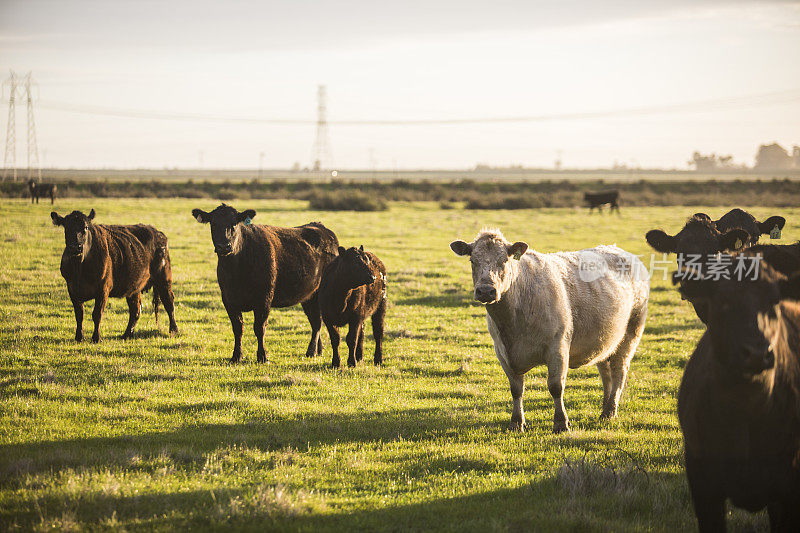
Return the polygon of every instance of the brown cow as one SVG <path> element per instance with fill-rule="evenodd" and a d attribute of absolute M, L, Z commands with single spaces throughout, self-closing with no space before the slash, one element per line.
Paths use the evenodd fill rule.
<path fill-rule="evenodd" d="M 756 279 L 746 278 L 687 280 L 682 283 L 680 293 L 692 302 L 705 302 L 709 308 L 708 327 L 687 364 L 679 391 L 678 414 L 684 438 L 686 472 L 700 531 L 725 531 L 725 502 L 727 498 L 736 506 L 754 512 L 767 507 L 772 531 L 800 531 L 800 304 L 791 300 L 800 299 L 800 275 L 788 279 L 762 261 Z"/>
<path fill-rule="evenodd" d="M 331 340 L 333 355 L 331 364 L 334 369 L 340 366 L 338 347 L 340 342 L 339 327 L 349 325 L 346 341 L 348 346 L 348 366 L 353 367 L 363 358 L 364 322 L 367 317 L 371 317 L 373 334 L 375 343 L 374 364 L 379 366 L 382 362 L 382 345 L 386 307 L 386 270 L 384 265 L 376 255 L 370 252 L 365 252 L 362 245 L 359 249 L 353 247 L 346 250 L 342 247 L 338 248 L 339 256 L 325 269 L 319 291 L 320 304 L 322 311 L 322 316 Z"/>
<path fill-rule="evenodd" d="M 129 321 L 122 338 L 130 338 L 140 315 L 141 307 L 141 293 L 153 288 L 153 298 L 154 312 L 157 318 L 159 298 L 163 303 L 170 320 L 170 333 L 177 333 L 177 327 L 174 317 L 174 295 L 172 291 L 172 272 L 166 235 L 149 225 L 101 225 L 92 223 L 96 213 L 93 208 L 88 216 L 77 210 L 64 217 L 51 211 L 52 224 L 65 228 L 65 249 L 62 255 L 60 271 L 67 284 L 68 291 L 73 304 L 76 321 L 75 341 L 82 341 L 83 303 L 95 299 L 95 305 L 92 315 L 94 326 L 92 341 L 96 343 L 100 340 L 100 322 L 109 297 L 126 298 L 129 309 Z"/>
<path fill-rule="evenodd" d="M 292 228 L 249 224 L 256 213 L 252 208 L 241 212 L 223 203 L 209 213 L 196 208 L 191 213 L 199 222 L 210 224 L 212 242 L 218 257 L 217 276 L 223 302 L 232 326 L 234 337 L 234 347 L 231 363 L 240 362 L 242 352 L 241 343 L 243 323 L 242 312 L 254 311 L 254 333 L 258 342 L 257 361 L 262 363 L 267 361 L 263 340 L 265 326 L 271 307 L 289 307 L 300 303 L 312 327 L 311 339 L 305 354 L 309 357 L 322 353 L 322 343 L 320 338 L 321 316 L 317 293 L 323 270 L 337 254 L 338 240 L 335 234 L 320 223 L 315 222 Z"/>

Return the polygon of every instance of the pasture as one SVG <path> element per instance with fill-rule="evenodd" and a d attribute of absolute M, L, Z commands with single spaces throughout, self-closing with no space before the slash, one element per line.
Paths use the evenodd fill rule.
<path fill-rule="evenodd" d="M 722 207 L 626 207 L 620 216 L 588 216 L 583 209 L 484 211 L 440 208 L 437 203 L 392 203 L 388 211 L 369 213 L 307 211 L 303 200 L 231 200 L 234 207 L 256 209 L 255 223 L 293 226 L 317 219 L 336 232 L 343 246 L 360 245 L 378 254 L 388 268 L 388 307 L 383 365 L 329 370 L 331 349 L 325 332 L 323 358 L 304 358 L 310 328 L 300 307 L 272 310 L 265 334 L 268 364 L 256 365 L 251 313 L 245 315 L 243 365 L 228 365 L 233 339 L 216 280 L 216 262 L 208 229 L 191 218 L 191 208 L 214 209 L 212 200 L 59 199 L 54 208 L 63 215 L 74 209 L 97 210 L 96 223 L 152 223 L 170 239 L 179 336 L 168 337 L 165 312 L 156 329 L 148 292 L 134 340 L 120 341 L 128 315 L 124 300 L 112 299 L 103 322 L 101 344 L 74 343 L 74 314 L 59 269 L 64 231 L 51 225 L 49 202 L 31 206 L 27 200 L 0 200 L 0 529 L 228 529 L 327 530 L 676 531 L 696 528 L 682 465 L 682 442 L 676 414 L 676 394 L 683 368 L 703 330 L 692 309 L 657 271 L 652 282 L 647 328 L 633 363 L 617 419 L 599 422 L 602 387 L 595 367 L 569 371 L 564 399 L 573 432 L 563 435 L 551 434 L 553 408 L 542 366 L 526 375 L 527 433 L 508 433 L 511 403 L 508 382 L 495 357 L 482 306 L 473 301 L 469 262 L 449 251 L 450 240 L 471 240 L 482 226 L 499 226 L 510 240 L 524 240 L 537 251 L 571 250 L 611 242 L 650 261 L 644 232 L 657 226 L 674 233 L 689 214 L 702 210 L 719 217 Z M 779 213 L 788 218 L 781 243 L 800 237 L 800 209 L 744 207 L 761 219 Z M 766 516 L 734 511 L 728 526 L 735 530 L 766 529 Z M 374 343 L 367 335 L 364 362 L 371 360 Z"/>

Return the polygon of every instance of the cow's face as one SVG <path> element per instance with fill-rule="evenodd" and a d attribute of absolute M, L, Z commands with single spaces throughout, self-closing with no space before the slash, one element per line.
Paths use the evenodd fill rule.
<path fill-rule="evenodd" d="M 800 298 L 800 276 L 788 280 L 761 262 L 758 279 L 739 280 L 732 274 L 729 279 L 711 280 L 688 280 L 681 283 L 680 292 L 685 298 L 693 302 L 706 303 L 709 309 L 708 326 L 715 358 L 726 371 L 737 378 L 751 378 L 772 370 L 775 365 L 775 355 L 773 349 L 778 339 L 780 324 L 778 303 L 785 298 Z"/>
<path fill-rule="evenodd" d="M 192 215 L 198 222 L 210 224 L 212 242 L 214 246 L 215 253 L 222 257 L 232 254 L 238 248 L 238 244 L 241 234 L 239 225 L 243 223 L 249 224 L 249 222 L 257 213 L 251 209 L 241 212 L 223 203 L 210 213 L 197 209 L 192 210 Z"/>
<path fill-rule="evenodd" d="M 508 243 L 500 234 L 482 234 L 472 243 L 467 243 L 463 241 L 455 241 L 450 244 L 451 249 L 458 255 L 470 257 L 474 289 L 474 298 L 481 303 L 490 304 L 498 302 L 511 285 L 517 270 L 517 262 L 529 247 L 523 242 Z"/>
<path fill-rule="evenodd" d="M 340 246 L 338 249 L 340 261 L 344 267 L 344 281 L 350 289 L 373 283 L 376 279 L 371 269 L 371 260 L 368 255 L 364 252 L 363 245 L 359 248 L 352 247 L 348 249 Z"/>
<path fill-rule="evenodd" d="M 738 250 L 749 243 L 749 234 L 744 230 L 737 228 L 721 233 L 707 215 L 699 213 L 689 219 L 681 231 L 673 236 L 669 235 L 661 230 L 652 230 L 646 233 L 646 241 L 657 251 L 664 253 L 672 253 L 681 254 L 685 257 L 694 255 L 706 260 L 709 256 L 725 250 Z"/>
<path fill-rule="evenodd" d="M 63 227 L 65 235 L 65 255 L 72 257 L 83 257 L 87 253 L 91 246 L 91 233 L 89 230 L 91 223 L 95 216 L 95 212 L 93 208 L 88 216 L 79 211 L 74 211 L 63 218 L 55 212 L 51 212 L 51 218 L 54 225 Z"/>

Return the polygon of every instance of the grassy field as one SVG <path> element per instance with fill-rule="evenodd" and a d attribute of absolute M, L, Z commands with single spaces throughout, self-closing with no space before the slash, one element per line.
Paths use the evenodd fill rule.
<path fill-rule="evenodd" d="M 102 344 L 74 343 L 74 316 L 59 269 L 64 233 L 49 222 L 50 204 L 31 205 L 20 199 L 0 202 L 0 529 L 229 529 L 328 530 L 675 531 L 695 528 L 682 463 L 682 442 L 676 415 L 676 394 L 683 367 L 703 329 L 690 308 L 659 275 L 653 280 L 647 328 L 632 368 L 618 419 L 599 422 L 601 384 L 595 367 L 570 371 L 564 400 L 574 430 L 568 435 L 552 435 L 552 407 L 542 367 L 528 373 L 525 401 L 529 430 L 523 434 L 506 432 L 511 400 L 507 381 L 495 358 L 482 307 L 471 301 L 470 265 L 447 248 L 454 238 L 471 239 L 482 226 L 500 226 L 510 240 L 525 240 L 538 251 L 570 250 L 607 242 L 650 257 L 643 235 L 654 226 L 674 230 L 697 208 L 626 208 L 621 216 L 592 216 L 575 209 L 500 211 L 443 210 L 435 203 L 393 203 L 388 211 L 374 213 L 308 212 L 301 201 L 238 201 L 233 206 L 258 210 L 255 222 L 289 226 L 319 219 L 336 232 L 343 246 L 362 244 L 382 257 L 390 274 L 384 366 L 330 371 L 327 338 L 323 358 L 304 358 L 309 327 L 300 307 L 272 311 L 266 333 L 269 363 L 257 366 L 252 328 L 244 328 L 245 364 L 228 366 L 233 336 L 219 296 L 209 232 L 189 215 L 192 207 L 214 208 L 211 200 L 155 200 L 63 199 L 56 202 L 58 212 L 97 209 L 97 223 L 152 223 L 169 235 L 181 334 L 169 338 L 164 320 L 157 329 L 148 305 L 132 341 L 120 341 L 128 311 L 124 300 L 112 300 L 102 327 Z M 765 516 L 732 512 L 734 530 L 766 529 Z M 783 242 L 800 237 L 800 209 L 781 209 L 788 220 Z M 775 214 L 774 209 L 752 208 L 757 217 Z M 373 344 L 368 335 L 364 361 L 371 359 Z M 706 208 L 715 218 L 724 210 Z"/>

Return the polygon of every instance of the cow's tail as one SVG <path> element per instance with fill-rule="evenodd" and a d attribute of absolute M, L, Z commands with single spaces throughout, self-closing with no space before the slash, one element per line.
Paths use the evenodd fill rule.
<path fill-rule="evenodd" d="M 160 301 L 159 292 L 156 287 L 153 287 L 153 309 L 156 328 L 158 325 L 158 310 Z"/>

